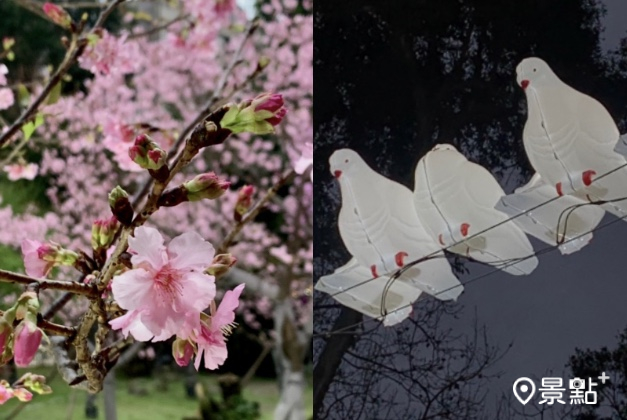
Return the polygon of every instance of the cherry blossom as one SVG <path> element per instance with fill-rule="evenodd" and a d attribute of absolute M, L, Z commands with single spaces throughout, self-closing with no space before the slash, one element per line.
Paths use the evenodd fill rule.
<path fill-rule="evenodd" d="M 0 110 L 2 110 L 6 109 L 10 107 L 14 104 L 15 100 L 14 95 L 11 89 L 7 88 L 0 88 Z"/>
<path fill-rule="evenodd" d="M 235 311 L 239 305 L 239 297 L 245 285 L 241 284 L 234 289 L 226 292 L 218 308 L 210 317 L 206 317 L 201 321 L 199 333 L 196 334 L 196 340 L 198 348 L 194 364 L 197 371 L 203 358 L 205 368 L 213 370 L 223 364 L 227 357 L 227 350 L 224 335 L 229 333 L 232 324 L 235 318 Z"/>
<path fill-rule="evenodd" d="M 121 329 L 125 336 L 131 335 L 139 341 L 159 341 L 167 339 L 178 332 L 185 323 L 191 323 L 190 328 L 199 327 L 198 313 L 208 307 L 215 294 L 214 277 L 202 272 L 211 265 L 214 254 L 214 247 L 195 232 L 187 232 L 175 238 L 166 246 L 162 235 L 154 228 L 141 226 L 135 229 L 133 237 L 129 238 L 129 246 L 133 255 L 131 259 L 134 268 L 114 278 L 112 282 L 113 295 L 120 307 L 129 311 L 124 315 L 109 322 L 114 329 Z"/>
<path fill-rule="evenodd" d="M 6 165 L 3 169 L 7 174 L 8 180 L 15 181 L 19 179 L 26 179 L 30 180 L 34 179 L 37 175 L 39 169 L 38 165 L 34 163 L 24 164 L 15 163 L 15 164 Z M 1 96 L 1 89 L 0 94 Z"/>

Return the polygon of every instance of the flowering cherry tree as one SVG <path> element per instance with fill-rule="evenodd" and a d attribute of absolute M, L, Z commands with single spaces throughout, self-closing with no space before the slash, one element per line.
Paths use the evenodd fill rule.
<path fill-rule="evenodd" d="M 70 385 L 97 393 L 124 348 L 134 341 L 173 341 L 173 354 L 177 364 L 216 369 L 228 358 L 226 339 L 236 329 L 235 316 L 239 312 L 247 329 L 258 330 L 260 318 L 273 319 L 275 329 L 259 338 L 273 343 L 283 388 L 276 418 L 302 418 L 303 362 L 311 335 L 312 204 L 312 79 L 313 33 L 310 1 L 265 1 L 254 20 L 230 0 L 186 0 L 127 5 L 124 0 L 103 3 L 95 17 L 45 2 L 35 11 L 66 32 L 60 41 L 67 51 L 64 58 L 42 83 L 16 83 L 5 65 L 0 63 L 0 109 L 13 119 L 0 118 L 0 158 L 7 182 L 45 181 L 49 209 L 33 205 L 20 214 L 9 206 L 0 208 L 0 243 L 21 249 L 26 275 L 0 270 L 0 281 L 23 286 L 22 295 L 6 298 L 0 322 L 0 350 L 3 363 L 13 358 L 18 366 L 29 366 L 41 344 L 49 342 L 61 374 Z M 42 378 L 31 376 L 14 384 L 0 384 L 0 400 L 26 392 L 48 392 Z M 70 70 L 79 66 L 92 74 L 79 92 L 59 96 Z M 13 39 L 5 38 L 0 60 L 16 60 Z M 113 12 L 122 17 L 123 29 L 114 31 L 105 24 Z"/>

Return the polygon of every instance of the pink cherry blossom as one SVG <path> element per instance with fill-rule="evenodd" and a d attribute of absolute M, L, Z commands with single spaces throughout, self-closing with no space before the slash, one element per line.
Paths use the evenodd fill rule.
<path fill-rule="evenodd" d="M 14 361 L 17 366 L 21 367 L 25 367 L 29 365 L 35 356 L 40 345 L 43 335 L 41 330 L 32 322 L 24 320 L 17 327 L 16 326 L 13 351 L 14 349 Z"/>
<path fill-rule="evenodd" d="M 30 276 L 38 278 L 45 277 L 53 267 L 55 263 L 53 258 L 46 258 L 46 256 L 50 256 L 52 251 L 51 245 L 37 241 L 27 239 L 23 239 L 21 246 L 26 273 Z"/>
<path fill-rule="evenodd" d="M 213 370 L 223 364 L 227 357 L 227 349 L 223 331 L 231 326 L 235 318 L 235 311 L 239 305 L 239 297 L 245 285 L 241 284 L 233 290 L 226 292 L 217 310 L 211 316 L 208 322 L 201 322 L 200 333 L 197 338 L 198 352 L 196 356 L 194 364 L 198 371 L 201 360 L 204 356 L 204 364 L 205 368 Z"/>
<path fill-rule="evenodd" d="M 37 175 L 39 168 L 37 164 L 33 163 L 26 164 L 24 165 L 17 163 L 4 166 L 3 171 L 7 172 L 8 180 L 15 181 L 19 179 L 26 179 L 30 180 L 34 179 Z"/>
<path fill-rule="evenodd" d="M 109 75 L 110 74 L 125 74 L 133 72 L 136 68 L 136 57 L 138 52 L 136 44 L 126 42 L 127 35 L 115 36 L 106 31 L 102 31 L 101 37 L 93 44 L 89 45 L 84 54 L 78 59 L 81 66 L 95 74 Z"/>
<path fill-rule="evenodd" d="M 13 397 L 13 391 L 9 386 L 8 382 L 4 380 L 0 381 L 0 405 L 4 404 L 7 401 Z"/>
<path fill-rule="evenodd" d="M 0 110 L 3 110 L 8 108 L 12 106 L 13 105 L 15 100 L 14 95 L 11 89 L 9 88 L 0 88 Z"/>
<path fill-rule="evenodd" d="M 196 232 L 187 232 L 175 238 L 166 246 L 160 233 L 154 228 L 141 226 L 135 229 L 134 237 L 129 238 L 129 246 L 133 255 L 131 259 L 134 268 L 114 278 L 112 282 L 112 292 L 118 304 L 124 309 L 129 310 L 126 314 L 109 322 L 114 329 L 121 329 L 125 337 L 130 333 L 139 341 L 147 341 L 152 337 L 154 342 L 164 340 L 177 333 L 185 335 L 180 329 L 186 324 L 191 329 L 199 326 L 198 314 L 208 307 L 215 295 L 215 278 L 202 272 L 210 266 L 215 252 L 213 246 L 204 240 Z"/>

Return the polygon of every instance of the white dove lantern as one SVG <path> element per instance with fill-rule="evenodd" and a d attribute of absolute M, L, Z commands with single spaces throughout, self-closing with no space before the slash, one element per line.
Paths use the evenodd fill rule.
<path fill-rule="evenodd" d="M 371 317 L 382 319 L 385 326 L 391 326 L 401 322 L 409 316 L 413 310 L 412 305 L 422 293 L 406 276 L 402 276 L 398 279 L 389 283 L 389 288 L 385 291 L 388 278 L 382 277 L 371 279 L 370 269 L 361 265 L 353 258 L 345 265 L 337 269 L 334 273 L 320 278 L 315 285 L 315 289 L 329 294 L 340 303 Z M 383 302 L 383 295 L 385 295 L 385 302 Z"/>
<path fill-rule="evenodd" d="M 533 254 L 533 249 L 525 233 L 514 224 L 507 221 L 508 216 L 493 208 L 505 194 L 495 178 L 483 167 L 467 160 L 453 145 L 442 144 L 436 146 L 419 161 L 415 173 L 414 203 L 416 212 L 425 225 L 433 240 L 438 242 L 441 247 L 453 252 L 496 267 L 514 275 L 523 275 L 531 273 L 538 266 L 538 260 Z"/>
<path fill-rule="evenodd" d="M 450 265 L 421 223 L 413 208 L 411 190 L 380 175 L 370 168 L 356 152 L 349 149 L 341 149 L 334 152 L 330 158 L 330 166 L 331 172 L 339 182 L 342 200 L 338 221 L 339 232 L 347 249 L 359 265 L 368 269 L 370 278 L 384 277 L 387 283 L 387 278 L 408 263 L 429 256 L 425 260 L 406 269 L 395 282 L 402 281 L 441 300 L 457 299 L 464 288 L 452 272 Z M 384 282 L 371 282 L 371 286 L 379 293 L 383 292 Z"/>
<path fill-rule="evenodd" d="M 536 173 L 528 184 L 515 190 L 514 194 L 502 197 L 495 207 L 512 218 L 513 223 L 517 225 L 525 232 L 550 245 L 557 246 L 562 254 L 568 254 L 578 251 L 588 244 L 593 236 L 592 232 L 604 216 L 605 211 L 600 206 L 596 206 L 573 195 L 565 195 L 557 198 L 555 187 L 544 183 L 540 176 Z"/>
<path fill-rule="evenodd" d="M 553 187 L 557 196 L 571 194 L 590 202 L 601 202 L 604 209 L 620 217 L 627 217 L 627 171 L 625 158 L 613 150 L 619 139 L 619 132 L 612 118 L 603 105 L 593 98 L 572 88 L 560 80 L 546 63 L 538 58 L 526 58 L 516 68 L 518 84 L 523 88 L 527 99 L 528 115 L 523 134 L 523 141 L 528 158 L 543 182 Z"/>

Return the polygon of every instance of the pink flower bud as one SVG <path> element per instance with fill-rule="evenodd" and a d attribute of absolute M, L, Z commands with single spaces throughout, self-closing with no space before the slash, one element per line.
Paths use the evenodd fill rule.
<path fill-rule="evenodd" d="M 4 404 L 7 401 L 14 396 L 13 391 L 10 387 L 9 383 L 5 380 L 1 380 L 0 383 L 0 405 Z"/>
<path fill-rule="evenodd" d="M 129 149 L 129 157 L 142 168 L 152 170 L 158 170 L 166 164 L 167 152 L 160 148 L 150 137 L 145 134 L 141 134 L 136 137 L 133 147 L 132 145 Z"/>
<path fill-rule="evenodd" d="M 26 319 L 19 323 L 15 331 L 14 344 L 14 348 L 13 346 L 15 364 L 19 367 L 25 367 L 29 365 L 35 356 L 40 345 L 43 335 L 42 331 L 38 328 L 36 324 Z"/>
<path fill-rule="evenodd" d="M 55 23 L 61 26 L 66 28 L 70 28 L 72 21 L 72 17 L 68 14 L 69 13 L 59 6 L 49 2 L 46 2 L 43 6 L 43 10 L 46 15 Z"/>
<path fill-rule="evenodd" d="M 234 213 L 234 219 L 239 222 L 244 214 L 249 210 L 252 204 L 252 196 L 254 192 L 254 187 L 250 185 L 245 185 L 239 190 L 238 194 L 238 198 L 235 206 Z"/>
<path fill-rule="evenodd" d="M 92 234 L 91 243 L 93 249 L 106 249 L 111 245 L 116 231 L 119 225 L 119 221 L 113 216 L 108 219 L 97 219 L 92 226 Z"/>
<path fill-rule="evenodd" d="M 203 199 L 215 199 L 223 195 L 230 186 L 230 182 L 219 178 L 215 173 L 210 172 L 208 173 L 200 174 L 193 179 L 183 184 L 183 187 L 187 194 L 188 201 L 197 201 Z"/>
<path fill-rule="evenodd" d="M 194 354 L 194 349 L 188 340 L 177 338 L 173 343 L 172 348 L 173 356 L 177 364 L 182 367 L 187 366 Z"/>
<path fill-rule="evenodd" d="M 230 130 L 233 133 L 250 132 L 256 134 L 266 134 L 274 132 L 274 126 L 278 125 L 285 116 L 287 111 L 284 107 L 284 101 L 281 94 L 264 93 L 252 99 L 242 102 L 239 106 L 231 105 L 220 121 L 221 128 Z"/>
<path fill-rule="evenodd" d="M 31 400 L 33 395 L 33 394 L 26 389 L 21 387 L 13 390 L 13 394 L 19 401 L 23 402 L 27 402 Z"/>

